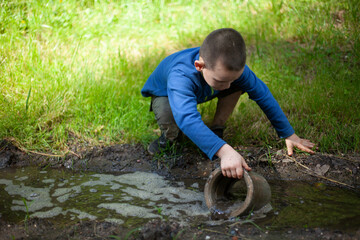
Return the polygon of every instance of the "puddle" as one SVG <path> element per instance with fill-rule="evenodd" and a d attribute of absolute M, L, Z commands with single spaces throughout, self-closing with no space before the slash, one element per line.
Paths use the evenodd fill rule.
<path fill-rule="evenodd" d="M 262 226 L 266 226 L 272 229 L 299 228 L 314 228 L 319 227 L 336 230 L 349 231 L 355 231 L 359 229 L 360 223 L 360 194 L 357 192 L 333 186 L 329 186 L 322 183 L 311 183 L 295 181 L 269 181 L 271 187 L 272 195 L 271 203 L 274 210 L 266 217 L 257 222 Z"/>
<path fill-rule="evenodd" d="M 175 182 L 169 181 L 158 175 L 150 173 L 138 172 L 119 175 L 105 174 L 75 173 L 68 170 L 48 169 L 42 172 L 35 168 L 28 167 L 26 168 L 0 170 L 0 218 L 8 222 L 18 223 L 24 220 L 27 215 L 33 217 L 46 218 L 60 226 L 84 219 L 113 222 L 128 227 L 139 226 L 155 218 L 170 219 L 175 220 L 184 225 L 193 225 L 194 221 L 206 223 L 210 218 L 210 212 L 205 204 L 203 192 L 205 180 L 195 179 Z M 256 224 L 265 229 L 274 230 L 323 227 L 347 231 L 358 230 L 360 222 L 360 194 L 350 190 L 325 185 L 321 183 L 311 183 L 291 181 L 270 181 L 272 196 L 271 203 L 273 210 L 265 215 L 256 215 L 250 216 Z M 243 194 L 234 192 L 230 195 L 234 198 L 244 198 Z M 233 219 L 229 222 L 238 221 Z M 249 218 L 245 216 L 241 219 Z M 227 220 L 226 224 L 230 224 Z"/>
<path fill-rule="evenodd" d="M 158 175 L 150 173 L 138 172 L 119 175 L 103 174 L 80 174 L 65 170 L 49 169 L 45 171 L 39 171 L 35 168 L 24 168 L 22 169 L 8 169 L 0 171 L 0 192 L 1 198 L 0 208 L 1 218 L 7 221 L 16 222 L 23 220 L 26 216 L 53 219 L 58 224 L 84 219 L 113 222 L 131 226 L 144 223 L 154 218 L 170 218 L 185 223 L 187 218 L 197 216 L 206 218 L 209 212 L 204 202 L 203 192 L 199 188 L 199 183 L 195 182 L 188 186 L 181 182 L 170 182 Z"/>

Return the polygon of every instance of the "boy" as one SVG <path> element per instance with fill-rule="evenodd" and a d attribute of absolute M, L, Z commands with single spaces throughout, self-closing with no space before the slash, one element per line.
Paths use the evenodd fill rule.
<path fill-rule="evenodd" d="M 292 155 L 294 146 L 311 154 L 315 153 L 311 149 L 315 145 L 308 140 L 299 138 L 294 131 L 280 107 L 265 84 L 246 66 L 246 52 L 245 43 L 241 35 L 235 29 L 226 28 L 216 30 L 208 35 L 200 48 L 191 48 L 172 54 L 164 59 L 150 76 L 141 91 L 144 97 L 151 97 L 151 106 L 161 131 L 161 137 L 149 145 L 148 150 L 150 154 L 158 153 L 173 143 L 179 135 L 180 130 L 188 137 L 212 160 L 219 156 L 221 160 L 221 168 L 224 176 L 235 178 L 242 178 L 244 168 L 249 171 L 251 170 L 242 156 L 222 139 L 222 134 L 226 121 L 229 117 L 242 93 L 247 92 L 250 98 L 257 103 L 267 116 L 281 138 L 285 138 L 288 154 Z M 218 96 L 217 109 L 211 127 L 207 127 L 202 120 L 200 114 L 197 110 L 197 104 L 210 100 Z"/>

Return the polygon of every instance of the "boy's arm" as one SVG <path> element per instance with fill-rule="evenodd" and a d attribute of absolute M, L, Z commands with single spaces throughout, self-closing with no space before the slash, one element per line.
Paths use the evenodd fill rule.
<path fill-rule="evenodd" d="M 237 84 L 248 93 L 250 98 L 256 102 L 264 112 L 275 128 L 279 136 L 286 139 L 286 145 L 288 149 L 288 154 L 291 156 L 293 153 L 293 148 L 296 147 L 303 151 L 313 154 L 315 153 L 311 149 L 315 144 L 306 139 L 302 139 L 297 136 L 294 131 L 285 115 L 281 109 L 279 105 L 272 95 L 266 84 L 256 77 L 256 76 L 246 65 L 242 78 L 235 84 Z"/>
<path fill-rule="evenodd" d="M 197 86 L 193 83 L 191 79 L 178 72 L 175 71 L 170 74 L 168 82 L 168 97 L 170 105 L 175 121 L 182 132 L 193 142 L 212 160 L 213 160 L 216 154 L 221 147 L 226 144 L 226 142 L 213 133 L 205 124 L 202 119 L 200 114 L 197 109 L 197 97 L 195 94 Z"/>

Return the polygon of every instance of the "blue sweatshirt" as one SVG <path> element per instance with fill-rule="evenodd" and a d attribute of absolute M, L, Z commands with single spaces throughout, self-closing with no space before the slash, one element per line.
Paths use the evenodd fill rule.
<path fill-rule="evenodd" d="M 150 76 L 146 82 L 141 92 L 144 97 L 155 96 L 168 96 L 171 109 L 175 120 L 178 126 L 184 134 L 190 138 L 210 159 L 214 159 L 216 153 L 226 142 L 213 133 L 203 122 L 200 114 L 197 109 L 197 104 L 211 100 L 221 92 L 213 89 L 207 84 L 202 75 L 201 72 L 197 71 L 194 65 L 195 60 L 199 60 L 199 47 L 180 51 L 169 56 L 164 59 Z M 281 138 L 285 138 L 293 134 L 294 131 L 279 105 L 272 95 L 268 88 L 246 65 L 244 71 L 240 77 L 232 83 L 230 88 L 236 86 L 244 92 L 247 92 L 250 98 L 256 102 L 264 112 L 274 127 Z"/>

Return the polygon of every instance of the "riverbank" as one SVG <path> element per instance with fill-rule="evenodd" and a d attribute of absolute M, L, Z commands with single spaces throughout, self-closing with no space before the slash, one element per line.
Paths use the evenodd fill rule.
<path fill-rule="evenodd" d="M 15 236 L 15 239 L 45 237 L 49 239 L 110 239 L 111 234 L 123 238 L 131 231 L 135 230 L 129 239 L 173 239 L 176 235 L 178 239 L 220 239 L 342 239 L 355 239 L 359 237 L 360 232 L 346 229 L 336 229 L 324 227 L 306 227 L 272 231 L 259 228 L 255 225 L 242 222 L 221 222 L 211 223 L 199 222 L 192 226 L 183 227 L 179 223 L 158 219 L 152 220 L 145 224 L 139 229 L 128 229 L 114 223 L 85 220 L 80 220 L 75 224 L 62 228 L 56 227 L 50 220 L 33 218 L 28 220 L 26 228 L 24 222 L 17 223 L 7 222 L 2 219 L 0 232 L 7 237 Z M 211 162 L 193 147 L 184 148 L 170 156 L 164 155 L 156 157 L 150 157 L 142 145 L 117 145 L 92 148 L 82 152 L 70 153 L 63 157 L 47 156 L 43 154 L 23 152 L 10 142 L 3 139 L 0 145 L 0 167 L 5 168 L 36 166 L 40 169 L 53 168 L 62 169 L 66 168 L 74 171 L 118 174 L 137 171 L 158 173 L 168 179 L 179 181 L 185 181 L 189 179 L 206 179 L 210 172 L 220 164 L 218 160 Z M 337 186 L 359 192 L 360 174 L 359 168 L 360 156 L 355 154 L 351 155 L 315 154 L 316 155 L 298 154 L 291 158 L 286 155 L 284 150 L 238 147 L 238 151 L 244 156 L 254 171 L 261 174 L 269 181 L 305 181 L 320 189 L 332 186 Z"/>

